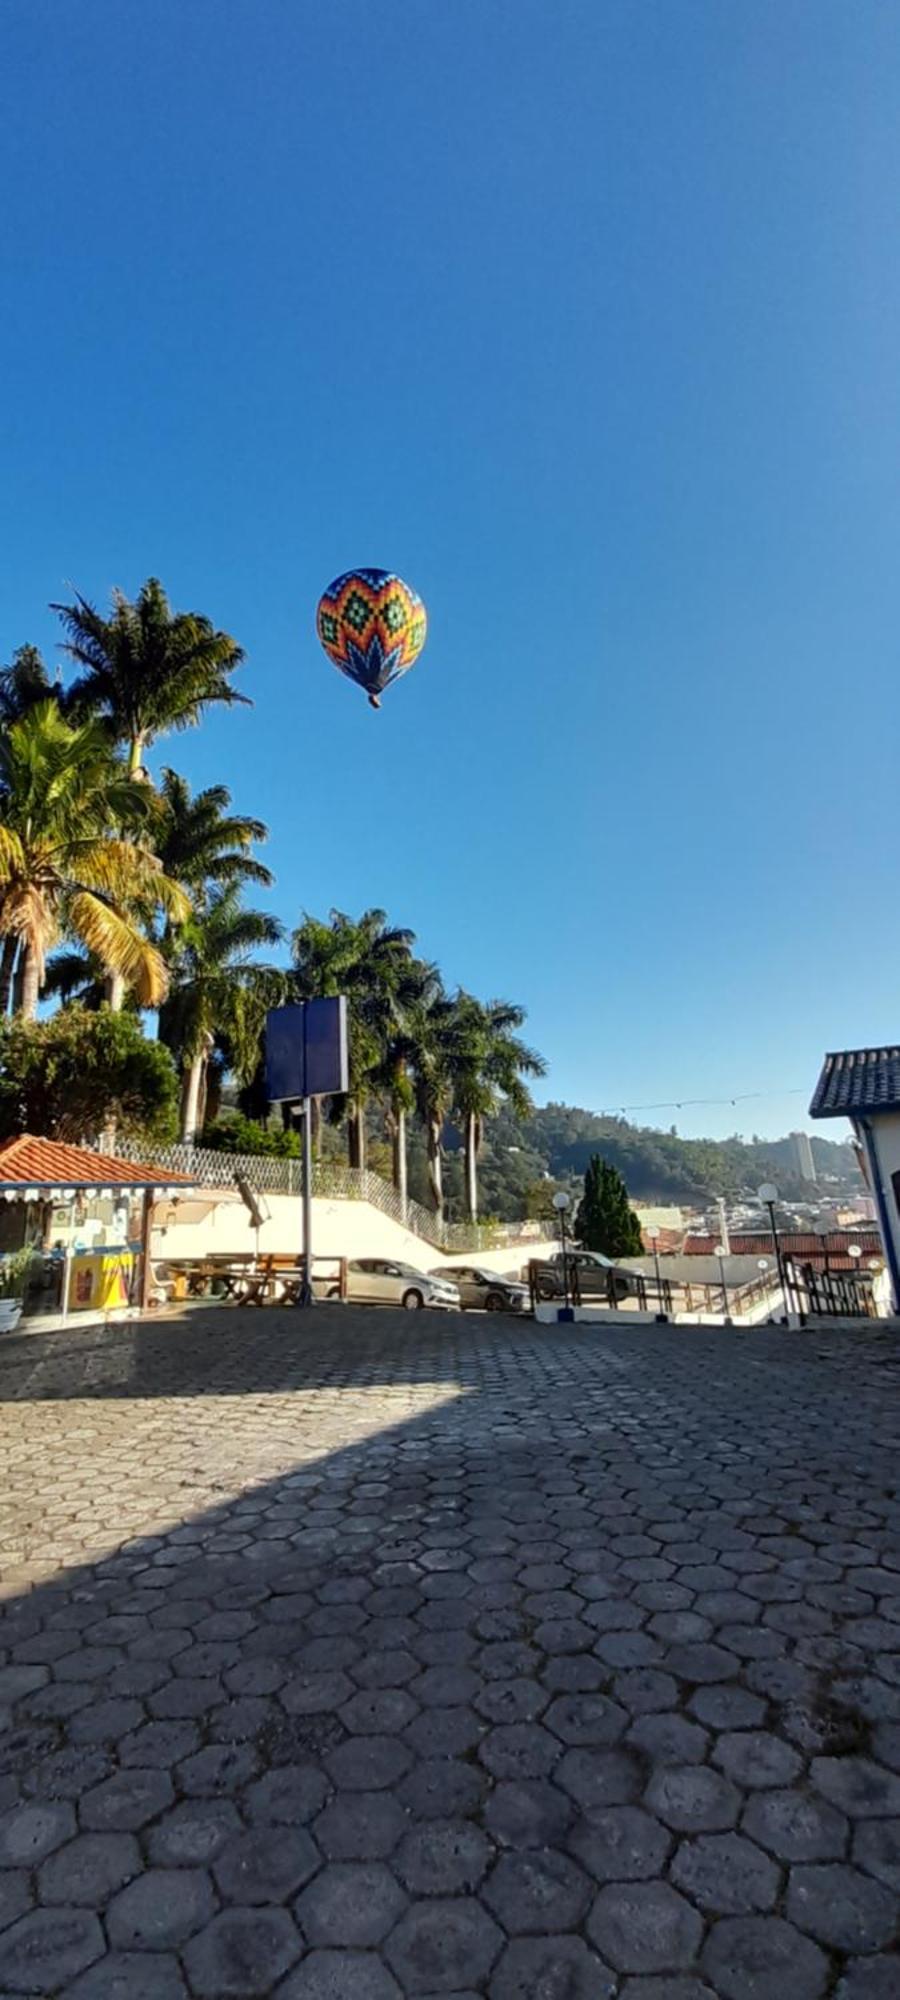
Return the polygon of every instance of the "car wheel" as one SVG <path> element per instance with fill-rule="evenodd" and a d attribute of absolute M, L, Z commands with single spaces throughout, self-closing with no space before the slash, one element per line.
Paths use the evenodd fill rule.
<path fill-rule="evenodd" d="M 404 1309 L 408 1311 L 421 1310 L 424 1303 L 423 1298 L 420 1292 L 413 1290 L 404 1294 L 402 1302 Z"/>
<path fill-rule="evenodd" d="M 326 1297 L 328 1301 L 340 1300 L 341 1295 L 339 1287 L 333 1286 L 326 1292 Z"/>
<path fill-rule="evenodd" d="M 545 1283 L 539 1283 L 537 1288 L 538 1298 L 543 1302 L 549 1302 L 556 1295 L 553 1286 Z"/>
<path fill-rule="evenodd" d="M 486 1295 L 485 1302 L 485 1309 L 489 1312 L 497 1312 L 505 1310 L 506 1306 L 506 1300 L 499 1292 L 490 1292 Z"/>

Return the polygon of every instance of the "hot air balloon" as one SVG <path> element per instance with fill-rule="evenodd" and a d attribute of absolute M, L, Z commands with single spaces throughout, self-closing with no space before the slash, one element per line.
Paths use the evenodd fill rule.
<path fill-rule="evenodd" d="M 381 693 L 413 665 L 424 647 L 428 624 L 423 600 L 398 576 L 380 569 L 364 568 L 341 574 L 324 591 L 317 607 L 317 629 L 321 644 L 333 664 L 367 693 L 371 707 L 379 709 Z"/>

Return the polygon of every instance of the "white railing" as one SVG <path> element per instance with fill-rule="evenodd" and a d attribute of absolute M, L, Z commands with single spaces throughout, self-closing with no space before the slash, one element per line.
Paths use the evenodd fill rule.
<path fill-rule="evenodd" d="M 450 1223 L 442 1220 L 410 1197 L 404 1202 L 394 1186 L 369 1169 L 354 1169 L 337 1162 L 316 1162 L 313 1167 L 313 1193 L 317 1198 L 344 1201 L 365 1201 L 439 1250 L 462 1252 L 545 1239 L 547 1227 L 535 1222 L 500 1224 Z M 184 1144 L 154 1150 L 154 1162 L 166 1170 L 189 1175 L 199 1186 L 234 1187 L 237 1173 L 243 1175 L 253 1187 L 264 1193 L 298 1195 L 302 1192 L 302 1164 L 300 1159 L 238 1154 Z M 147 1149 L 122 1141 L 117 1149 L 123 1158 L 144 1159 Z"/>

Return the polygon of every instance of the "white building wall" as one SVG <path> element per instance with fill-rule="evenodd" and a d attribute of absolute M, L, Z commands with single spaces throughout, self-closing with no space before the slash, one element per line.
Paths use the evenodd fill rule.
<path fill-rule="evenodd" d="M 873 1115 L 865 1121 L 866 1127 L 867 1152 L 871 1148 L 881 1186 L 880 1191 L 873 1186 L 872 1192 L 876 1199 L 876 1211 L 882 1234 L 886 1226 L 890 1237 L 890 1245 L 884 1245 L 895 1274 L 900 1271 L 900 1205 L 893 1185 L 892 1176 L 900 1171 L 900 1112 L 886 1112 Z M 895 1310 L 900 1309 L 900 1299 L 895 1299 Z M 873 1162 L 869 1159 L 869 1169 L 871 1174 Z M 893 1290 L 897 1291 L 896 1277 Z"/>
<path fill-rule="evenodd" d="M 367 1202 L 313 1199 L 313 1255 L 343 1257 L 394 1257 L 427 1272 L 446 1264 L 473 1263 L 504 1275 L 522 1272 L 531 1258 L 546 1258 L 559 1246 L 552 1240 L 467 1252 L 442 1253 Z M 152 1248 L 153 1262 L 255 1252 L 258 1235 L 240 1198 L 220 1199 L 203 1214 L 203 1199 L 199 1196 L 197 1203 L 185 1201 L 186 1216 L 180 1221 L 171 1201 L 161 1200 L 155 1208 Z M 271 1217 L 259 1230 L 259 1254 L 300 1253 L 303 1239 L 302 1204 L 298 1196 L 268 1194 L 264 1198 Z"/>

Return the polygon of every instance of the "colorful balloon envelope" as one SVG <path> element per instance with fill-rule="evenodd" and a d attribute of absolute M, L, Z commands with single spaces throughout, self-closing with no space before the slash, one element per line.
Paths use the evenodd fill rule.
<path fill-rule="evenodd" d="M 321 644 L 332 663 L 367 694 L 371 706 L 378 709 L 382 692 L 413 665 L 424 647 L 428 620 L 422 599 L 398 576 L 380 569 L 366 568 L 343 573 L 330 584 L 320 599 L 317 611 L 317 629 Z"/>

